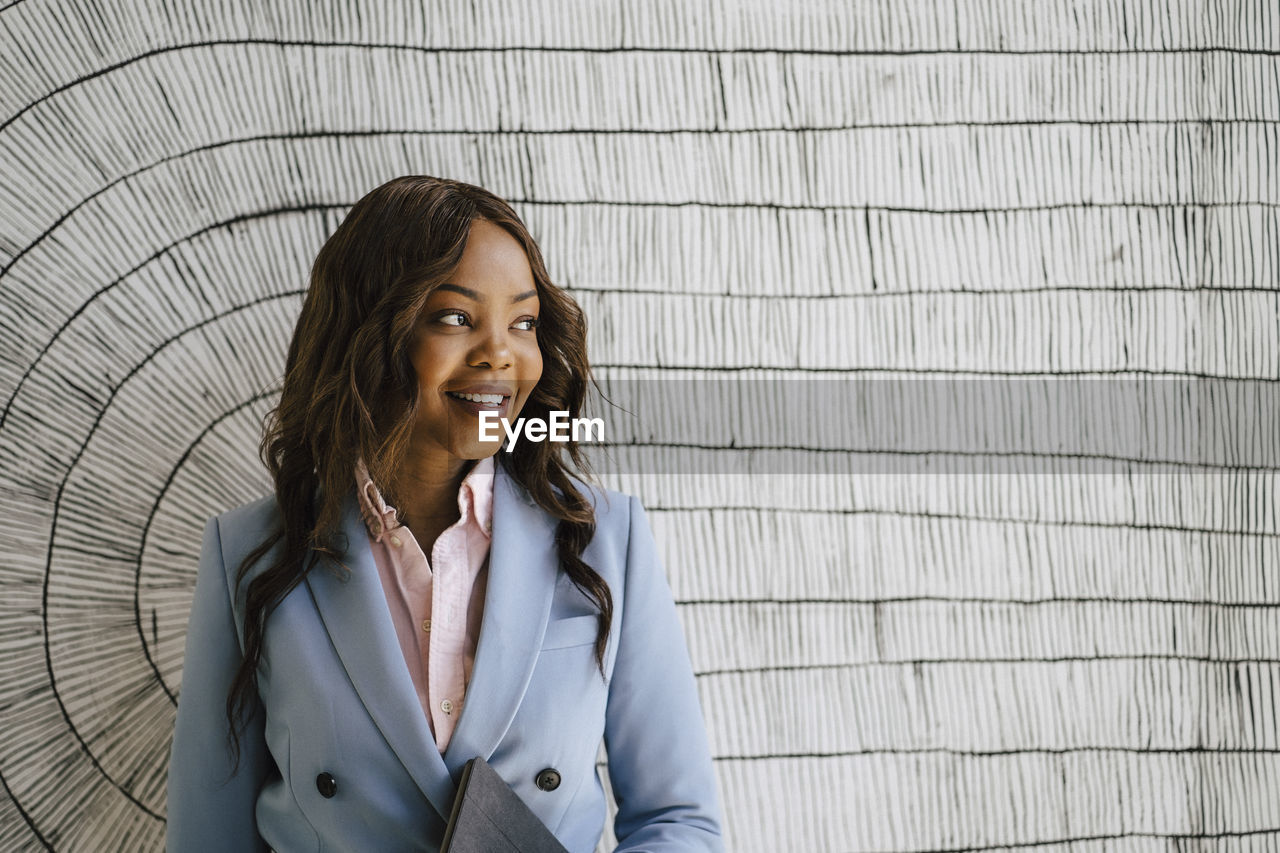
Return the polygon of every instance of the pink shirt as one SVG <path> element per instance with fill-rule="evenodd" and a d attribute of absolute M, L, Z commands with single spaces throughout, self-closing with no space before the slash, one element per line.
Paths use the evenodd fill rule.
<path fill-rule="evenodd" d="M 458 493 L 459 520 L 444 531 L 434 543 L 430 563 L 410 530 L 399 522 L 396 509 L 386 504 L 361 459 L 355 471 L 362 512 L 390 613 L 409 672 L 441 753 L 445 752 L 464 705 L 479 636 L 487 581 L 492 522 L 494 463 L 492 457 L 478 461 L 462 482 Z"/>

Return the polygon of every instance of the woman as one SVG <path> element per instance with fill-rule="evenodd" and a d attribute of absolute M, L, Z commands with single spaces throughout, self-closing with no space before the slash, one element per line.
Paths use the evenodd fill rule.
<path fill-rule="evenodd" d="M 262 446 L 276 494 L 213 518 L 206 529 L 191 615 L 168 787 L 169 850 L 436 850 L 441 840 L 461 769 L 475 755 L 486 759 L 570 851 L 592 851 L 601 836 L 607 807 L 595 764 L 602 738 L 618 812 L 614 826 L 622 850 L 721 850 L 716 786 L 688 654 L 644 512 L 634 498 L 587 486 L 569 473 L 582 462 L 577 445 L 519 440 L 510 452 L 480 438 L 481 413 L 510 421 L 580 413 L 589 379 L 582 312 L 549 278 L 537 246 L 511 206 L 479 187 L 428 177 L 404 177 L 379 187 L 357 203 L 315 260 L 309 291 L 289 350 L 284 387 Z"/>

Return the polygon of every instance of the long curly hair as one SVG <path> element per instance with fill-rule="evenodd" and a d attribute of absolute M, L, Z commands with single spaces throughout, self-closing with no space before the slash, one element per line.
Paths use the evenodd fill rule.
<path fill-rule="evenodd" d="M 579 416 L 591 378 L 587 356 L 585 318 L 579 306 L 550 280 L 537 244 L 511 205 L 481 187 L 431 176 L 405 176 L 387 182 L 358 201 L 319 252 L 311 271 L 309 288 L 289 348 L 280 403 L 267 417 L 260 453 L 273 478 L 281 523 L 238 567 L 237 589 L 255 564 L 283 540 L 278 556 L 247 585 L 244 623 L 244 656 L 227 694 L 226 713 L 237 765 L 240 736 L 258 691 L 256 681 L 266 621 L 274 609 L 326 555 L 337 560 L 346 549 L 340 538 L 342 504 L 355 487 L 353 464 L 363 457 L 375 483 L 391 485 L 406 456 L 418 404 L 418 382 L 410 360 L 413 330 L 432 289 L 447 280 L 460 264 L 472 223 L 482 219 L 506 229 L 525 249 L 540 303 L 537 340 L 544 364 L 541 376 L 521 412 L 526 417 L 547 419 L 552 410 Z M 511 453 L 498 453 L 500 464 L 557 523 L 555 541 L 560 568 L 600 611 L 595 653 L 600 672 L 614 606 L 608 585 L 581 557 L 596 528 L 592 507 L 570 476 L 589 472 L 580 448 L 573 442 L 519 442 Z"/>

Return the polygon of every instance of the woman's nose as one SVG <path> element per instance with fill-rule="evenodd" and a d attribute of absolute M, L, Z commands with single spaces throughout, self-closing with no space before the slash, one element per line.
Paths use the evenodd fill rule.
<path fill-rule="evenodd" d="M 472 367 L 486 367 L 492 369 L 501 369 L 510 368 L 513 364 L 513 356 L 510 344 L 509 332 L 506 328 L 492 330 L 481 336 L 471 354 L 469 362 Z"/>

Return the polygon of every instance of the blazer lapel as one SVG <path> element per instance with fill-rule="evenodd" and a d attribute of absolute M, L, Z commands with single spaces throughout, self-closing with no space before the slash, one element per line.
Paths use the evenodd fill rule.
<path fill-rule="evenodd" d="M 531 679 L 548 621 L 559 566 L 554 547 L 555 520 L 541 509 L 498 463 L 495 467 L 493 521 L 488 581 L 479 642 L 462 714 L 443 758 L 450 771 L 456 773 L 473 757 L 490 758 L 510 725 Z"/>
<path fill-rule="evenodd" d="M 306 582 L 324 625 L 348 675 L 361 700 L 392 750 L 435 809 L 446 819 L 450 812 L 455 786 L 436 745 L 405 664 L 354 493 L 348 496 L 344 509 L 343 531 L 348 547 L 343 561 L 350 573 L 344 581 L 330 566 L 320 565 L 306 575 Z"/>

